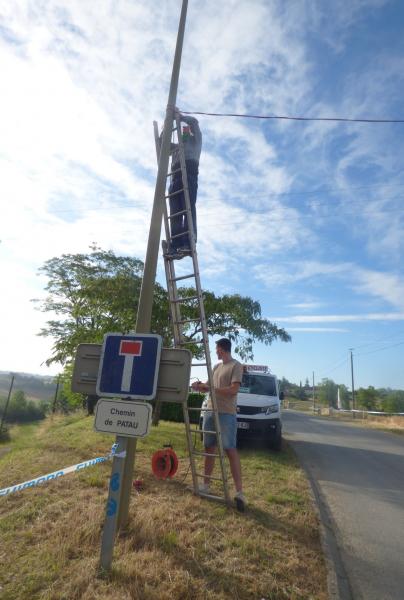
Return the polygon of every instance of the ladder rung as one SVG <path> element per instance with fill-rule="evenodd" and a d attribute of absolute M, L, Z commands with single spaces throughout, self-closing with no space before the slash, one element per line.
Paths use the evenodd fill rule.
<path fill-rule="evenodd" d="M 193 274 L 190 274 L 173 278 L 170 278 L 170 282 L 174 282 L 182 280 L 189 278 L 195 277 L 195 273 L 191 273 Z"/>
<path fill-rule="evenodd" d="M 192 340 L 181 342 L 180 341 L 180 345 L 195 344 L 203 344 L 204 342 L 203 338 L 202 340 Z"/>
<path fill-rule="evenodd" d="M 193 319 L 189 319 L 177 321 L 174 321 L 175 324 L 179 324 L 179 325 L 193 322 L 197 322 L 201 321 L 201 318 L 195 318 Z"/>
<path fill-rule="evenodd" d="M 214 431 L 199 429 L 190 429 L 188 430 L 192 433 L 199 433 L 203 434 L 204 433 L 208 433 L 212 434 L 217 435 L 217 433 L 218 432 Z"/>
<path fill-rule="evenodd" d="M 223 496 L 219 496 L 204 492 L 197 492 L 198 495 L 204 498 L 206 498 L 222 502 L 226 502 L 226 500 Z"/>
<path fill-rule="evenodd" d="M 211 480 L 223 482 L 223 479 L 221 478 L 209 475 L 207 475 L 199 473 L 195 473 L 197 477 L 206 478 Z"/>
<path fill-rule="evenodd" d="M 190 365 L 194 367 L 199 366 L 207 366 L 207 365 L 206 361 L 205 363 L 193 363 Z"/>
<path fill-rule="evenodd" d="M 216 458 L 221 456 L 220 455 L 215 453 L 209 453 L 197 451 L 192 451 L 192 454 L 199 456 L 211 456 Z"/>
<path fill-rule="evenodd" d="M 173 239 L 185 236 L 186 235 L 190 234 L 190 230 L 187 230 L 179 234 L 172 235 L 171 238 L 172 239 Z M 191 252 L 191 249 L 190 250 Z"/>
<path fill-rule="evenodd" d="M 169 198 L 184 192 L 184 188 L 181 189 L 166 195 L 165 198 Z"/>
<path fill-rule="evenodd" d="M 185 209 L 183 210 L 178 212 L 171 215 L 168 215 L 167 219 L 171 219 L 173 218 L 184 214 L 187 213 L 187 209 Z"/>
<path fill-rule="evenodd" d="M 220 496 L 206 492 L 196 490 L 192 487 L 188 487 L 188 489 L 197 495 L 204 498 L 213 499 L 222 502 L 226 502 L 226 499 L 222 496 Z"/>
<path fill-rule="evenodd" d="M 188 297 L 180 298 L 172 300 L 173 303 L 181 303 L 190 300 L 197 299 L 200 297 L 198 296 L 192 296 Z"/>
<path fill-rule="evenodd" d="M 191 407 L 185 406 L 185 410 L 192 411 L 212 411 L 212 409 L 210 408 L 195 407 Z"/>
<path fill-rule="evenodd" d="M 168 173 L 166 177 L 168 178 L 169 177 L 176 173 L 177 173 L 181 171 L 181 168 L 177 169 Z"/>

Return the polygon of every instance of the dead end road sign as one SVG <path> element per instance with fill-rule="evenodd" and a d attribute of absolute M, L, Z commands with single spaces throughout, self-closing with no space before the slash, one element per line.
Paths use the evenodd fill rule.
<path fill-rule="evenodd" d="M 162 342 L 161 336 L 154 334 L 140 334 L 124 335 L 117 333 L 109 333 L 104 336 L 104 341 L 102 346 L 100 364 L 96 387 L 97 396 L 103 397 L 128 398 L 150 400 L 154 398 L 156 394 Z"/>

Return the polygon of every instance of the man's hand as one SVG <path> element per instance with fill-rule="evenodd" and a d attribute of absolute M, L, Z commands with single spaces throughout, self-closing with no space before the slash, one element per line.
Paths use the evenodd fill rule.
<path fill-rule="evenodd" d="M 192 383 L 191 387 L 194 391 L 203 392 L 208 392 L 209 390 L 209 386 L 206 384 L 199 381 L 197 381 Z"/>

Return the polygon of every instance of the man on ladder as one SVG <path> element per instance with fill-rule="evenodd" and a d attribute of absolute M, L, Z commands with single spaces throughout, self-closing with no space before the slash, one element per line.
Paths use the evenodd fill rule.
<path fill-rule="evenodd" d="M 166 238 L 162 243 L 170 311 L 173 328 L 175 348 L 183 348 L 189 345 L 200 345 L 198 361 L 191 366 L 206 368 L 209 383 L 211 407 L 209 411 L 213 417 L 210 429 L 203 432 L 214 434 L 215 438 L 212 447 L 216 448 L 214 455 L 209 454 L 208 459 L 219 458 L 220 472 L 209 476 L 199 468 L 198 459 L 207 457 L 207 453 L 198 451 L 192 441 L 192 432 L 199 433 L 199 429 L 192 429 L 190 415 L 196 411 L 205 412 L 205 407 L 193 407 L 184 402 L 183 408 L 194 493 L 213 500 L 224 501 L 230 505 L 225 458 L 222 441 L 219 417 L 212 371 L 207 324 L 196 249 L 195 203 L 196 199 L 198 166 L 202 139 L 197 120 L 182 116 L 177 109 L 174 115 L 173 131 L 177 138 L 177 144 L 172 144 L 171 149 L 172 154 L 171 171 L 166 173 L 166 180 L 170 179 L 169 193 L 164 196 L 166 201 L 164 205 L 164 225 Z M 175 270 L 175 262 L 187 254 L 192 258 L 188 273 L 177 276 Z M 184 332 L 190 322 L 195 326 L 200 334 L 199 338 L 188 339 Z M 160 161 L 161 147 L 161 135 L 158 130 L 158 125 L 155 120 L 154 127 L 157 157 Z M 187 280 L 192 285 L 191 280 L 194 280 L 194 293 L 190 295 L 178 287 L 178 283 Z M 201 489 L 200 480 L 211 482 L 215 487 L 211 491 Z M 160 404 L 156 402 L 153 419 L 154 424 L 158 424 Z M 183 131 L 181 120 L 187 123 L 188 127 Z M 168 215 L 168 204 L 171 211 Z M 236 491 L 242 491 L 238 486 Z"/>
<path fill-rule="evenodd" d="M 243 368 L 241 364 L 231 356 L 231 341 L 225 337 L 216 342 L 216 350 L 217 356 L 222 362 L 214 366 L 213 373 L 213 381 L 219 415 L 220 427 L 222 438 L 223 447 L 228 457 L 231 471 L 236 489 L 235 501 L 238 511 L 245 512 L 246 500 L 242 490 L 241 464 L 237 449 L 237 419 L 236 415 L 237 395 L 242 380 Z M 205 460 L 205 480 L 200 490 L 209 493 L 209 485 L 214 466 L 217 442 L 215 434 L 209 433 L 204 433 L 204 443 L 206 455 Z M 212 404 L 211 397 L 209 397 L 207 409 L 203 418 L 203 430 L 211 431 L 214 427 L 212 410 Z M 193 382 L 192 387 L 195 391 L 204 392 L 211 392 L 209 383 Z"/>
<path fill-rule="evenodd" d="M 173 145 L 171 167 L 172 176 L 169 188 L 169 197 L 171 232 L 171 244 L 166 253 L 168 257 L 180 259 L 191 254 L 191 245 L 188 233 L 188 224 L 180 161 L 179 144 Z M 195 242 L 197 238 L 196 215 L 196 202 L 198 183 L 199 162 L 202 144 L 202 136 L 197 119 L 193 117 L 179 114 L 180 120 L 186 124 L 178 134 L 182 136 L 182 141 L 185 158 L 189 196 Z"/>

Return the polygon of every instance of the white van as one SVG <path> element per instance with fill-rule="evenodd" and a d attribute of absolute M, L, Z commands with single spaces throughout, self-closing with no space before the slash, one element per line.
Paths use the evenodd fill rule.
<path fill-rule="evenodd" d="M 238 441 L 249 438 L 262 438 L 273 450 L 281 450 L 282 440 L 281 403 L 284 394 L 279 391 L 279 385 L 276 376 L 270 372 L 269 367 L 258 365 L 245 365 L 242 382 L 238 393 L 237 404 Z"/>
<path fill-rule="evenodd" d="M 281 399 L 283 401 L 283 392 L 279 392 L 279 385 L 276 376 L 270 372 L 269 367 L 258 365 L 244 365 L 243 376 L 237 399 L 237 440 L 239 445 L 246 439 L 263 439 L 269 447 L 275 450 L 280 450 L 282 445 Z M 206 407 L 208 399 L 205 399 L 201 407 Z M 202 416 L 199 424 L 202 428 Z"/>

